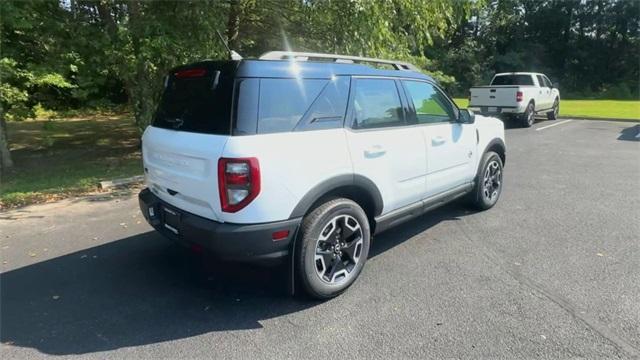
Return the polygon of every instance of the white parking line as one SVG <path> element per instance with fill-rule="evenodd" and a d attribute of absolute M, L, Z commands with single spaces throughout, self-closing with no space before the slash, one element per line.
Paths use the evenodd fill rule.
<path fill-rule="evenodd" d="M 555 126 L 567 123 L 573 121 L 570 119 L 568 120 L 566 120 L 549 125 L 542 127 L 536 129 L 536 131 L 544 130 L 545 129 Z"/>

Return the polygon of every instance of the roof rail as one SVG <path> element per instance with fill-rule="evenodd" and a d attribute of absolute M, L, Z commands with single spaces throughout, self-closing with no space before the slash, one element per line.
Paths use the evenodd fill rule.
<path fill-rule="evenodd" d="M 419 68 L 410 63 L 392 60 L 387 60 L 372 58 L 354 56 L 318 53 L 304 52 L 276 51 L 271 51 L 263 54 L 258 58 L 262 60 L 279 60 L 294 59 L 298 61 L 309 61 L 309 59 L 330 59 L 334 62 L 339 63 L 350 63 L 363 62 L 392 65 L 397 70 L 406 70 L 419 72 Z"/>

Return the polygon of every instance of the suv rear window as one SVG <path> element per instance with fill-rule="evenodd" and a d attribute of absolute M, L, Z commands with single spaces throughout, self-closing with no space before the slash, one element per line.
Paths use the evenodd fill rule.
<path fill-rule="evenodd" d="M 216 62 L 174 70 L 167 78 L 164 92 L 154 118 L 153 126 L 162 128 L 193 132 L 212 134 L 229 135 L 231 131 L 231 105 L 234 71 L 236 66 L 236 62 Z"/>
<path fill-rule="evenodd" d="M 491 84 L 492 85 L 534 85 L 531 75 L 517 75 L 501 75 L 495 76 Z"/>

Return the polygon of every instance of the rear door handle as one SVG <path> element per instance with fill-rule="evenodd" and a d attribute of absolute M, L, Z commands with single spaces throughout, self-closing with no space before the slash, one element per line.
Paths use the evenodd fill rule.
<path fill-rule="evenodd" d="M 432 145 L 436 146 L 444 144 L 446 141 L 447 140 L 442 137 L 439 136 L 432 138 Z"/>
<path fill-rule="evenodd" d="M 378 145 L 374 145 L 364 150 L 364 155 L 369 158 L 383 156 L 386 152 L 386 151 L 382 146 Z"/>

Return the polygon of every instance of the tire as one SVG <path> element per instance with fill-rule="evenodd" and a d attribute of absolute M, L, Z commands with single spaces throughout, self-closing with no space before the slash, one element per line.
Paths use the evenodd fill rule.
<path fill-rule="evenodd" d="M 554 103 L 551 111 L 547 113 L 547 119 L 550 120 L 556 120 L 559 113 L 559 100 L 557 97 L 554 101 Z"/>
<path fill-rule="evenodd" d="M 370 241 L 370 227 L 367 216 L 361 207 L 350 199 L 338 198 L 327 201 L 304 217 L 297 242 L 295 256 L 296 275 L 306 293 L 310 296 L 317 299 L 328 299 L 339 295 L 352 285 L 361 272 L 367 259 Z"/>
<path fill-rule="evenodd" d="M 529 128 L 530 127 L 534 124 L 535 120 L 535 110 L 534 103 L 530 102 L 527 107 L 524 114 L 521 117 L 521 126 L 525 128 Z"/>
<path fill-rule="evenodd" d="M 476 177 L 474 188 L 469 197 L 472 206 L 480 210 L 487 210 L 494 206 L 497 202 L 501 193 L 503 185 L 502 177 L 503 169 L 503 164 L 502 160 L 498 154 L 492 151 L 488 151 L 483 155 L 480 168 Z"/>

